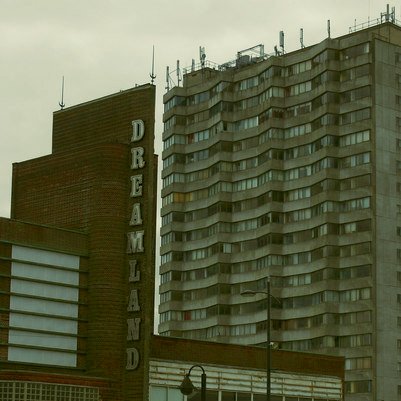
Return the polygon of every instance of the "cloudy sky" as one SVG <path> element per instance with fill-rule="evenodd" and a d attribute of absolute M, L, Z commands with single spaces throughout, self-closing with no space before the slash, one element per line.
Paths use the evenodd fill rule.
<path fill-rule="evenodd" d="M 234 59 L 237 51 L 262 43 L 269 54 L 278 42 L 279 31 L 284 30 L 287 52 L 299 49 L 299 28 L 304 28 L 304 42 L 306 46 L 319 42 L 327 36 L 327 19 L 331 20 L 331 37 L 347 34 L 350 26 L 380 17 L 380 12 L 385 11 L 387 2 L 376 0 L 176 0 L 85 0 L 81 1 L 51 0 L 0 0 L 0 207 L 0 216 L 9 217 L 12 163 L 30 159 L 50 153 L 51 141 L 52 112 L 59 109 L 62 76 L 65 76 L 65 102 L 67 107 L 148 82 L 151 65 L 152 46 L 155 45 L 156 81 L 158 92 L 158 107 L 156 111 L 156 150 L 160 155 L 161 143 L 161 101 L 165 85 L 165 69 L 168 64 L 174 70 L 178 58 L 182 67 L 191 65 L 192 58 L 198 59 L 200 45 L 205 47 L 208 60 L 221 63 Z M 401 8 L 396 10 L 396 17 L 401 20 Z"/>

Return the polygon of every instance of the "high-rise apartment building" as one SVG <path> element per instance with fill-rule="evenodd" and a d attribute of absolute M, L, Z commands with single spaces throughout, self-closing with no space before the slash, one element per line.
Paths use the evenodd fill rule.
<path fill-rule="evenodd" d="M 256 58 L 240 51 L 237 60 L 212 68 L 206 62 L 184 75 L 183 86 L 170 89 L 164 98 L 161 277 L 159 333 L 163 335 L 244 344 L 266 344 L 266 299 L 263 293 L 252 299 L 241 296 L 243 290 L 266 290 L 267 275 L 271 277 L 272 299 L 272 340 L 283 349 L 346 356 L 346 395 L 349 400 L 396 400 L 401 398 L 400 374 L 401 368 L 401 28 L 394 22 L 386 22 L 336 38 L 327 38 L 318 44 L 286 54 L 278 52 L 270 58 L 261 52 Z"/>

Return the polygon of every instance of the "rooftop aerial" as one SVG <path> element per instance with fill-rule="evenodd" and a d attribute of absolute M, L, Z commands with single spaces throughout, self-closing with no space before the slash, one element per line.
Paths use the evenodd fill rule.
<path fill-rule="evenodd" d="M 169 66 L 166 67 L 166 85 L 165 89 L 168 91 L 175 86 L 180 86 L 184 75 L 200 70 L 204 68 L 209 68 L 221 71 L 233 68 L 240 68 L 246 65 L 261 62 L 273 56 L 280 56 L 286 53 L 285 48 L 285 38 L 284 31 L 279 31 L 279 46 L 275 45 L 273 53 L 264 53 L 265 47 L 262 43 L 237 52 L 236 58 L 227 62 L 220 64 L 214 62 L 206 59 L 205 47 L 199 46 L 199 62 L 196 62 L 194 58 L 190 67 L 181 68 L 179 60 L 177 60 L 176 70 L 171 71 Z M 365 22 L 357 24 L 355 18 L 354 25 L 349 27 L 349 33 L 352 33 L 386 23 L 391 23 L 401 27 L 401 21 L 396 19 L 395 14 L 395 7 L 390 8 L 389 4 L 386 4 L 386 11 L 380 13 L 380 17 L 372 19 L 368 18 Z M 300 28 L 299 40 L 301 48 L 304 48 L 303 35 L 303 28 Z M 330 20 L 327 20 L 327 37 L 331 38 L 331 25 Z M 171 77 L 176 76 L 175 80 Z"/>

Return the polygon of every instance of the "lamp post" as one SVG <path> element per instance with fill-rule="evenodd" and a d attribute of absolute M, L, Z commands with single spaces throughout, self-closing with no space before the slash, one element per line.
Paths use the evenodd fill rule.
<path fill-rule="evenodd" d="M 243 296 L 254 296 L 257 294 L 262 294 L 266 295 L 267 302 L 266 315 L 267 335 L 266 356 L 266 360 L 267 364 L 266 369 L 267 382 L 266 387 L 266 400 L 269 401 L 271 400 L 271 348 L 270 344 L 271 340 L 271 319 L 270 315 L 271 309 L 271 304 L 270 300 L 272 296 L 270 292 L 270 277 L 268 276 L 267 278 L 266 291 L 261 291 L 263 290 L 258 291 L 246 290 L 240 293 Z"/>
<path fill-rule="evenodd" d="M 206 375 L 205 371 L 203 367 L 199 365 L 195 365 L 191 367 L 189 371 L 185 376 L 179 388 L 180 388 L 181 393 L 185 395 L 190 395 L 195 389 L 195 387 L 189 377 L 193 368 L 198 367 L 202 370 L 201 379 L 201 401 L 206 401 Z"/>

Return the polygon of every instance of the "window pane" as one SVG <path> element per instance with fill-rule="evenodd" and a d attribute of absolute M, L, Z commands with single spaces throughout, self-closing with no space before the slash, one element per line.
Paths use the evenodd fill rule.
<path fill-rule="evenodd" d="M 180 390 L 175 388 L 168 388 L 167 393 L 167 401 L 183 401 L 184 399 L 184 397 Z M 156 401 L 158 400 L 157 398 Z"/>
<path fill-rule="evenodd" d="M 151 386 L 150 391 L 150 401 L 167 401 L 167 389 L 162 387 L 157 387 Z"/>

